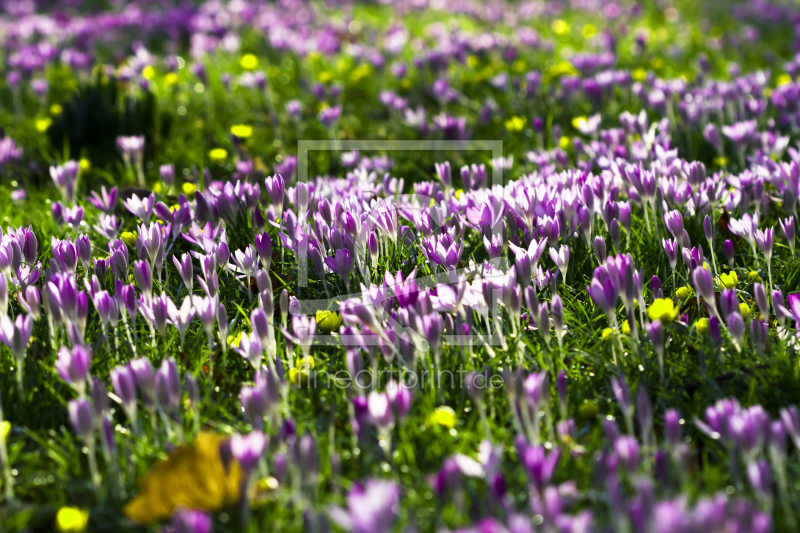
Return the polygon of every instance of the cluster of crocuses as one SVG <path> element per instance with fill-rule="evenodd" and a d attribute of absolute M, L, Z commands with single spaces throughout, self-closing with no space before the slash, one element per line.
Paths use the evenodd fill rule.
<path fill-rule="evenodd" d="M 760 405 L 743 410 L 735 400 L 723 400 L 707 409 L 708 424 L 699 420 L 694 421 L 712 440 L 723 440 L 729 454 L 737 488 L 746 480 L 755 496 L 752 500 L 730 497 L 731 493 L 701 498 L 690 505 L 681 493 L 691 459 L 690 449 L 683 437 L 685 423 L 677 409 L 668 409 L 663 415 L 661 439 L 656 437 L 654 416 L 648 393 L 641 385 L 634 401 L 625 379 L 612 377 L 611 386 L 624 424 L 622 428 L 610 414 L 604 422 L 605 445 L 595 456 L 591 496 L 577 488 L 573 481 L 553 482 L 558 464 L 570 460 L 551 444 L 557 441 L 570 456 L 577 457 L 587 453 L 573 419 L 567 418 L 568 388 L 566 375 L 562 372 L 556 378 L 557 402 L 562 419 L 557 422 L 551 414 L 546 372 L 527 374 L 519 369 L 507 391 L 515 415 L 544 412 L 546 416 L 525 420 L 524 429 L 518 421 L 514 458 L 527 473 L 528 493 L 526 512 L 520 512 L 507 491 L 503 448 L 488 438 L 480 444 L 475 458 L 462 453 L 447 458 L 440 469 L 430 480 L 432 491 L 445 502 L 463 502 L 469 478 L 481 480 L 488 490 L 491 514 L 463 532 L 506 531 L 516 532 L 549 531 L 590 532 L 596 514 L 609 516 L 615 531 L 662 531 L 668 533 L 691 531 L 727 532 L 733 530 L 754 533 L 767 533 L 773 526 L 770 514 L 773 508 L 772 471 L 778 476 L 778 495 L 786 506 L 786 486 L 787 434 L 796 442 L 800 419 L 795 406 L 781 412 L 781 420 L 771 421 Z M 482 400 L 480 389 L 471 388 L 473 399 L 480 404 Z M 788 523 L 795 523 L 791 508 L 785 507 Z"/>

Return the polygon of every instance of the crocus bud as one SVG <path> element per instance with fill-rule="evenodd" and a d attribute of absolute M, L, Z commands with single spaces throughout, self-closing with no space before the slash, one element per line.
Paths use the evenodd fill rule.
<path fill-rule="evenodd" d="M 251 327 L 258 336 L 261 341 L 262 345 L 266 346 L 268 344 L 270 335 L 270 326 L 268 318 L 266 314 L 262 308 L 256 307 L 252 312 L 250 316 Z"/>
<path fill-rule="evenodd" d="M 136 260 L 133 265 L 135 275 L 137 283 L 144 294 L 148 295 L 152 293 L 152 272 L 149 263 L 143 260 Z"/>
<path fill-rule="evenodd" d="M 651 291 L 653 295 L 654 299 L 662 299 L 663 297 L 662 285 L 660 279 L 655 275 L 651 278 L 650 287 Z"/>
<path fill-rule="evenodd" d="M 712 223 L 710 217 L 706 214 L 703 224 L 704 234 L 710 246 L 711 246 L 713 233 L 712 229 Z"/>
<path fill-rule="evenodd" d="M 378 255 L 378 240 L 377 235 L 374 231 L 369 234 L 367 244 L 367 248 L 370 254 L 370 255 L 374 257 Z"/>
<path fill-rule="evenodd" d="M 720 343 L 722 339 L 721 332 L 718 319 L 714 316 L 709 317 L 709 332 L 715 345 Z"/>
<path fill-rule="evenodd" d="M 769 312 L 768 299 L 765 285 L 762 283 L 755 283 L 753 288 L 754 290 L 756 300 L 759 310 L 764 318 L 769 318 Z"/>
<path fill-rule="evenodd" d="M 751 322 L 750 328 L 751 332 L 751 337 L 754 344 L 762 353 L 766 348 L 769 332 L 767 324 L 758 318 L 754 318 Z"/>
<path fill-rule="evenodd" d="M 272 243 L 268 233 L 262 233 L 257 235 L 255 241 L 255 247 L 264 269 L 269 270 L 271 261 L 272 251 Z"/>
<path fill-rule="evenodd" d="M 646 326 L 647 335 L 653 344 L 658 357 L 662 360 L 665 346 L 665 336 L 663 326 L 660 321 L 657 320 L 652 322 Z"/>
<path fill-rule="evenodd" d="M 109 405 L 108 390 L 105 384 L 96 377 L 92 377 L 92 385 L 91 396 L 95 419 L 99 419 L 106 416 L 109 412 Z"/>
<path fill-rule="evenodd" d="M 161 406 L 165 411 L 170 412 L 177 408 L 180 397 L 180 385 L 177 366 L 173 358 L 168 358 L 163 361 L 161 366 L 156 374 L 155 381 L 156 391 L 158 400 Z"/>
<path fill-rule="evenodd" d="M 69 401 L 68 406 L 70 420 L 74 430 L 85 439 L 91 438 L 93 431 L 93 421 L 92 408 L 86 398 L 78 398 L 80 399 Z"/>
<path fill-rule="evenodd" d="M 63 380 L 74 387 L 82 396 L 87 381 L 89 365 L 91 360 L 91 352 L 86 347 L 79 345 L 75 345 L 71 350 L 63 346 L 59 350 L 56 365 L 56 369 Z"/>
<path fill-rule="evenodd" d="M 729 267 L 733 268 L 734 264 L 734 256 L 735 252 L 733 242 L 729 239 L 724 242 L 724 253 L 726 257 Z"/>
<path fill-rule="evenodd" d="M 114 368 L 111 372 L 111 379 L 115 392 L 122 402 L 123 406 L 128 410 L 135 409 L 136 401 L 136 390 L 135 377 L 129 367 L 124 365 Z"/>
<path fill-rule="evenodd" d="M 563 368 L 558 374 L 556 382 L 559 400 L 561 406 L 564 411 L 566 408 L 568 397 L 568 383 L 566 374 Z"/>
<path fill-rule="evenodd" d="M 594 248 L 597 259 L 599 264 L 604 264 L 606 260 L 606 246 L 605 241 L 601 236 L 596 236 L 594 242 Z"/>
<path fill-rule="evenodd" d="M 401 421 L 405 420 L 410 408 L 412 397 L 412 391 L 402 383 L 398 383 L 393 380 L 387 383 L 386 392 L 390 406 L 396 418 Z"/>
<path fill-rule="evenodd" d="M 550 307 L 553 323 L 557 337 L 559 340 L 563 337 L 564 327 L 564 319 L 563 304 L 560 295 L 555 294 L 552 299 Z"/>
<path fill-rule="evenodd" d="M 731 337 L 735 344 L 738 352 L 743 348 L 745 327 L 741 314 L 737 311 L 730 313 L 727 319 L 727 322 Z"/>
<path fill-rule="evenodd" d="M 621 464 L 630 472 L 636 471 L 638 467 L 639 455 L 639 447 L 638 442 L 635 437 L 626 435 L 624 435 L 617 438 L 614 443 L 614 450 Z"/>
<path fill-rule="evenodd" d="M 147 358 L 140 358 L 130 362 L 130 368 L 135 378 L 137 386 L 142 394 L 143 399 L 146 405 L 151 406 L 154 400 L 155 384 L 152 366 Z"/>
<path fill-rule="evenodd" d="M 178 272 L 186 287 L 189 294 L 192 294 L 194 275 L 190 253 L 183 253 L 179 259 L 177 255 L 173 255 L 173 262 Z"/>
<path fill-rule="evenodd" d="M 619 224 L 616 218 L 611 221 L 609 230 L 612 240 L 614 244 L 615 250 L 620 251 L 621 235 L 621 229 Z"/>

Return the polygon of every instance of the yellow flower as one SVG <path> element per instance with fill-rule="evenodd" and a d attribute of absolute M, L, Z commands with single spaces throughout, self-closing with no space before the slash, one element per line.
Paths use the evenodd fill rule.
<path fill-rule="evenodd" d="M 330 70 L 327 70 L 320 73 L 317 78 L 320 83 L 328 83 L 334 79 L 334 72 Z"/>
<path fill-rule="evenodd" d="M 86 157 L 82 157 L 79 161 L 79 169 L 82 174 L 91 170 L 91 161 L 87 158 Z"/>
<path fill-rule="evenodd" d="M 240 59 L 240 63 L 239 61 L 241 67 L 247 70 L 253 70 L 257 68 L 259 64 L 258 58 L 252 53 L 244 54 Z"/>
<path fill-rule="evenodd" d="M 635 81 L 641 81 L 639 82 L 646 80 L 647 76 L 647 73 L 645 69 L 641 68 L 637 68 L 633 71 L 632 76 Z"/>
<path fill-rule="evenodd" d="M 602 331 L 601 336 L 603 340 L 610 338 L 612 334 L 613 333 L 611 328 L 609 326 Z"/>
<path fill-rule="evenodd" d="M 677 288 L 676 295 L 682 302 L 687 300 L 692 294 L 692 289 L 687 286 Z"/>
<path fill-rule="evenodd" d="M 153 185 L 153 192 L 159 194 L 161 193 L 163 189 L 162 184 L 161 182 L 158 182 Z"/>
<path fill-rule="evenodd" d="M 578 74 L 577 69 L 568 61 L 561 61 L 546 70 L 542 77 L 542 82 L 545 83 L 563 76 L 568 75 L 573 76 Z"/>
<path fill-rule="evenodd" d="M 298 360 L 297 365 L 289 370 L 289 378 L 292 383 L 297 386 L 301 386 L 307 383 L 310 376 L 311 372 L 315 367 L 315 362 L 312 356 L 308 356 Z"/>
<path fill-rule="evenodd" d="M 334 311 L 324 310 L 319 310 L 316 312 L 317 330 L 328 333 L 338 330 L 343 321 L 340 313 Z"/>
<path fill-rule="evenodd" d="M 365 63 L 360 65 L 352 71 L 350 78 L 353 83 L 357 83 L 368 77 L 372 75 L 373 71 L 372 67 L 369 63 Z M 330 80 L 334 77 L 331 75 Z"/>
<path fill-rule="evenodd" d="M 136 242 L 137 236 L 137 232 L 124 231 L 120 237 L 125 244 L 132 248 L 134 247 Z"/>
<path fill-rule="evenodd" d="M 743 302 L 739 305 L 740 313 L 741 314 L 743 319 L 746 320 L 749 318 L 751 311 L 750 307 L 747 303 Z"/>
<path fill-rule="evenodd" d="M 197 189 L 196 185 L 190 182 L 184 182 L 182 185 L 182 190 L 185 195 L 188 196 L 192 195 Z"/>
<path fill-rule="evenodd" d="M 652 321 L 658 320 L 665 326 L 670 324 L 674 321 L 678 314 L 679 310 L 671 299 L 663 298 L 655 300 L 648 310 L 648 315 Z"/>
<path fill-rule="evenodd" d="M 73 507 L 61 507 L 57 513 L 56 518 L 56 526 L 58 531 L 62 533 L 81 533 L 86 530 L 88 523 L 90 513 L 88 509 L 84 509 Z"/>
<path fill-rule="evenodd" d="M 587 117 L 585 116 L 578 116 L 574 118 L 573 118 L 571 122 L 572 126 L 576 129 L 580 129 L 581 126 L 585 125 L 587 121 Z"/>
<path fill-rule="evenodd" d="M 718 283 L 721 287 L 729 289 L 735 288 L 738 283 L 738 277 L 736 272 L 732 272 L 725 274 L 721 274 L 718 279 Z"/>
<path fill-rule="evenodd" d="M 621 332 L 624 334 L 629 335 L 631 331 L 630 325 L 628 321 L 624 320 L 622 323 L 621 328 Z"/>
<path fill-rule="evenodd" d="M 709 329 L 709 319 L 704 317 L 697 320 L 695 324 L 695 328 L 699 334 L 704 335 L 708 333 Z"/>
<path fill-rule="evenodd" d="M 231 133 L 237 137 L 241 139 L 248 138 L 252 135 L 253 131 L 253 127 L 248 125 L 241 124 L 239 125 L 235 125 L 231 127 Z"/>
<path fill-rule="evenodd" d="M 170 86 L 176 85 L 178 83 L 179 79 L 178 75 L 175 73 L 169 73 L 164 77 L 164 81 L 165 85 Z"/>
<path fill-rule="evenodd" d="M 778 86 L 787 84 L 791 83 L 792 79 L 791 75 L 788 74 L 788 73 L 784 73 L 777 77 L 776 84 Z"/>
<path fill-rule="evenodd" d="M 36 119 L 35 126 L 38 132 L 43 133 L 49 129 L 52 124 L 52 118 L 47 117 L 40 119 Z"/>
<path fill-rule="evenodd" d="M 151 80 L 155 77 L 156 73 L 156 72 L 155 68 L 151 65 L 147 65 L 142 71 L 142 76 L 147 80 Z"/>
<path fill-rule="evenodd" d="M 202 431 L 193 444 L 181 446 L 168 457 L 155 463 L 149 472 L 139 482 L 140 494 L 123 508 L 124 515 L 138 523 L 149 524 L 168 519 L 176 507 L 214 511 L 235 504 L 238 500 L 241 471 L 239 464 L 233 460 L 226 467 L 221 459 L 219 450 L 222 439 L 218 436 Z"/>
<path fill-rule="evenodd" d="M 210 159 L 216 161 L 224 161 L 227 157 L 227 151 L 223 148 L 217 148 L 210 150 L 209 155 Z"/>
<path fill-rule="evenodd" d="M 590 38 L 596 35 L 597 31 L 594 25 L 590 24 L 586 24 L 583 28 L 582 31 L 582 35 L 586 38 Z"/>
<path fill-rule="evenodd" d="M 50 114 L 56 116 L 61 115 L 63 111 L 63 107 L 60 104 L 56 103 L 50 106 Z"/>
<path fill-rule="evenodd" d="M 505 121 L 505 126 L 507 130 L 513 132 L 517 132 L 522 131 L 526 124 L 526 118 L 524 117 L 515 116 Z"/>
<path fill-rule="evenodd" d="M 566 151 L 567 150 L 572 146 L 572 143 L 570 138 L 566 136 L 562 136 L 560 139 L 559 144 L 561 149 Z"/>
<path fill-rule="evenodd" d="M 726 167 L 728 163 L 728 161 L 727 157 L 723 156 L 719 156 L 714 159 L 714 164 L 717 166 L 722 167 Z"/>
<path fill-rule="evenodd" d="M 565 35 L 571 30 L 569 25 L 565 20 L 557 19 L 551 24 L 551 28 L 554 33 L 559 36 Z"/>
<path fill-rule="evenodd" d="M 11 423 L 7 421 L 3 421 L 0 425 L 0 436 L 4 441 L 8 439 L 7 438 L 10 432 L 11 428 Z"/>
<path fill-rule="evenodd" d="M 439 406 L 428 416 L 428 425 L 441 425 L 451 430 L 456 425 L 456 413 L 450 406 Z"/>
<path fill-rule="evenodd" d="M 747 276 L 748 282 L 753 282 L 760 281 L 760 276 L 758 272 L 756 271 L 749 271 Z"/>
<path fill-rule="evenodd" d="M 228 335 L 227 340 L 228 347 L 229 346 L 238 346 L 240 341 L 243 334 L 243 332 L 238 332 L 237 334 L 233 335 Z"/>

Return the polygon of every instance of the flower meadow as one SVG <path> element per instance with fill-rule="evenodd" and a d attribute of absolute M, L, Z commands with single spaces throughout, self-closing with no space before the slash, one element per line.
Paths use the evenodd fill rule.
<path fill-rule="evenodd" d="M 800 177 L 800 7 L 782 1 L 412 0 L 377 2 L 278 0 L 145 1 L 9 0 L 0 3 L 0 219 L 0 532 L 149 531 L 196 533 L 248 531 L 559 533 L 792 533 L 800 529 L 800 266 L 795 252 Z"/>

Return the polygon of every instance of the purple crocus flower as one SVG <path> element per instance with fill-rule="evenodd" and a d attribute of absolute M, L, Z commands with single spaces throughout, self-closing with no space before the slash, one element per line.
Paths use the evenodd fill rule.
<path fill-rule="evenodd" d="M 639 457 L 639 447 L 638 442 L 635 437 L 624 435 L 617 438 L 614 443 L 614 451 L 621 464 L 630 472 L 634 472 L 638 469 Z"/>
<path fill-rule="evenodd" d="M 173 255 L 173 262 L 178 272 L 186 287 L 189 294 L 191 295 L 193 287 L 194 274 L 192 265 L 191 256 L 189 253 L 183 253 L 179 259 L 177 255 Z"/>
<path fill-rule="evenodd" d="M 587 291 L 595 304 L 607 315 L 609 322 L 613 324 L 615 320 L 614 314 L 617 301 L 619 294 L 619 290 L 615 285 L 610 278 L 606 278 L 602 283 L 594 276 L 590 286 L 587 286 Z"/>
<path fill-rule="evenodd" d="M 697 292 L 703 297 L 707 307 L 708 307 L 712 314 L 716 314 L 716 300 L 714 288 L 710 273 L 700 265 L 693 270 L 692 276 Z"/>
<path fill-rule="evenodd" d="M 395 482 L 384 480 L 369 480 L 364 485 L 356 484 L 347 497 L 347 509 L 335 506 L 328 509 L 329 515 L 333 521 L 350 533 L 387 533 L 393 530 L 395 520 L 397 515 L 400 496 L 400 487 Z"/>
<path fill-rule="evenodd" d="M 113 213 L 116 204 L 117 196 L 117 187 L 112 187 L 110 191 L 107 191 L 104 185 L 101 188 L 101 193 L 99 196 L 96 191 L 92 190 L 89 197 L 87 199 L 91 204 L 99 210 L 109 214 Z"/>
<path fill-rule="evenodd" d="M 195 309 L 192 305 L 192 301 L 191 297 L 187 295 L 184 299 L 180 308 L 178 309 L 174 306 L 168 306 L 169 320 L 178 331 L 181 339 L 181 347 L 183 345 L 185 334 L 196 313 Z"/>
<path fill-rule="evenodd" d="M 393 414 L 387 393 L 372 390 L 368 396 L 367 401 L 367 405 L 370 417 L 370 421 L 379 428 L 384 429 L 390 428 L 394 424 Z"/>
<path fill-rule="evenodd" d="M 730 268 L 733 268 L 734 262 L 735 251 L 733 243 L 730 239 L 726 239 L 724 243 L 724 253 L 726 257 L 727 262 Z"/>
<path fill-rule="evenodd" d="M 130 362 L 129 367 L 135 378 L 136 384 L 141 394 L 146 405 L 152 406 L 155 396 L 155 381 L 153 369 L 149 360 L 145 358 L 140 358 Z"/>
<path fill-rule="evenodd" d="M 177 408 L 181 394 L 180 384 L 177 366 L 173 358 L 164 359 L 155 377 L 155 384 L 156 396 L 162 409 L 167 413 L 171 413 Z"/>
<path fill-rule="evenodd" d="M 681 243 L 681 245 L 685 247 L 688 243 L 683 243 L 684 231 L 684 225 L 681 213 L 677 209 L 664 214 L 664 221 L 667 228 L 676 240 Z"/>
<path fill-rule="evenodd" d="M 771 258 L 774 242 L 774 228 L 769 228 L 763 231 L 758 229 L 754 233 L 754 237 L 757 244 L 763 255 L 768 266 L 769 267 L 771 263 Z"/>
<path fill-rule="evenodd" d="M 794 216 L 790 216 L 789 218 L 785 219 L 779 219 L 779 223 L 782 230 L 792 253 L 793 257 L 795 253 L 795 242 L 796 228 Z"/>
<path fill-rule="evenodd" d="M 665 239 L 661 241 L 667 256 L 670 266 L 674 270 L 676 267 L 678 256 L 678 239 Z"/>
<path fill-rule="evenodd" d="M 330 127 L 340 118 L 341 114 L 341 106 L 335 106 L 333 107 L 327 107 L 321 110 L 318 115 L 318 120 L 326 127 Z"/>
<path fill-rule="evenodd" d="M 557 449 L 551 450 L 548 454 L 543 446 L 530 446 L 525 443 L 522 458 L 522 462 L 526 469 L 536 490 L 541 494 L 545 486 L 550 482 L 561 452 Z"/>
<path fill-rule="evenodd" d="M 145 296 L 149 298 L 152 292 L 152 272 L 149 263 L 146 261 L 140 260 L 136 260 L 133 265 L 134 273 L 139 288 L 141 289 Z"/>
<path fill-rule="evenodd" d="M 89 349 L 80 345 L 76 345 L 71 350 L 63 346 L 59 349 L 58 356 L 56 363 L 56 369 L 63 380 L 76 389 L 80 395 L 83 395 L 88 374 L 89 365 L 91 360 L 91 353 Z"/>
<path fill-rule="evenodd" d="M 261 361 L 263 350 L 262 342 L 258 334 L 254 331 L 249 335 L 242 335 L 238 347 L 233 347 L 235 351 L 248 361 L 252 365 L 254 369 L 258 370 L 261 366 Z"/>
<path fill-rule="evenodd" d="M 74 430 L 85 439 L 91 439 L 93 431 L 93 419 L 92 408 L 89 402 L 86 398 L 80 398 L 76 400 L 71 400 L 68 404 L 68 409 L 71 423 Z"/>
<path fill-rule="evenodd" d="M 255 244 L 255 248 L 261 261 L 262 266 L 265 270 L 269 270 L 271 261 L 272 251 L 272 242 L 269 235 L 266 232 L 256 235 Z"/>
<path fill-rule="evenodd" d="M 111 381 L 117 395 L 121 399 L 122 404 L 131 420 L 135 420 L 136 416 L 136 379 L 132 371 L 129 366 L 124 365 L 114 368 L 111 372 Z"/>
<path fill-rule="evenodd" d="M 0 339 L 11 350 L 19 366 L 24 358 L 28 343 L 32 333 L 33 325 L 33 318 L 29 315 L 19 314 L 13 322 L 7 315 L 0 316 Z"/>
<path fill-rule="evenodd" d="M 178 508 L 173 513 L 170 526 L 170 533 L 211 533 L 213 524 L 211 516 L 204 511 L 195 509 L 189 510 Z"/>
<path fill-rule="evenodd" d="M 239 463 L 246 475 L 250 474 L 258 464 L 264 451 L 267 441 L 267 437 L 259 431 L 254 431 L 247 435 L 234 434 L 230 440 L 230 447 L 232 455 Z"/>
<path fill-rule="evenodd" d="M 131 197 L 123 202 L 126 209 L 145 223 L 149 221 L 153 212 L 155 204 L 155 195 L 151 194 L 148 196 L 140 199 L 135 193 Z"/>
<path fill-rule="evenodd" d="M 349 279 L 352 268 L 352 259 L 350 253 L 345 249 L 337 249 L 334 256 L 325 258 L 325 263 L 330 269 L 338 274 L 346 284 L 349 293 Z"/>

